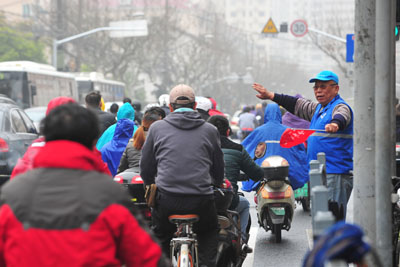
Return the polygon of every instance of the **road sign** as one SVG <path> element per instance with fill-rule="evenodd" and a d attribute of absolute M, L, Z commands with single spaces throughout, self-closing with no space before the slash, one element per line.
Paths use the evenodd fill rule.
<path fill-rule="evenodd" d="M 354 34 L 347 34 L 346 37 L 346 62 L 354 62 Z"/>
<path fill-rule="evenodd" d="M 306 22 L 307 21 L 301 20 L 296 20 L 291 24 L 290 29 L 291 33 L 296 37 L 301 37 L 305 35 L 308 31 L 308 26 Z"/>
<path fill-rule="evenodd" d="M 278 31 L 273 21 L 272 22 L 272 18 L 270 18 L 267 23 L 264 27 L 262 31 L 262 33 L 273 34 L 279 33 L 278 32 Z"/>
<path fill-rule="evenodd" d="M 120 28 L 121 30 L 110 31 L 110 37 L 113 38 L 135 37 L 142 36 L 147 36 L 148 34 L 147 20 L 131 20 L 129 21 L 113 21 L 109 23 L 110 28 L 114 28 L 118 29 Z"/>

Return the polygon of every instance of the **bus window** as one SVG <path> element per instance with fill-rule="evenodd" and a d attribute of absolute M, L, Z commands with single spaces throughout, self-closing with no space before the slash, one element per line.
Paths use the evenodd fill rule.
<path fill-rule="evenodd" d="M 24 73 L 22 72 L 0 72 L 0 94 L 3 94 L 9 97 L 15 101 L 20 107 L 25 108 L 29 106 L 29 98 L 24 98 L 24 87 L 23 89 L 24 81 Z M 26 75 L 25 77 L 25 85 L 26 83 Z"/>

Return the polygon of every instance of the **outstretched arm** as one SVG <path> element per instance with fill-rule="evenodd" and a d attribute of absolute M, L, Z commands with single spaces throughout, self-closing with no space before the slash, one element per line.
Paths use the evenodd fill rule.
<path fill-rule="evenodd" d="M 271 92 L 269 91 L 264 87 L 260 84 L 256 83 L 255 82 L 252 86 L 254 90 L 255 90 L 259 93 L 255 96 L 257 97 L 264 100 L 273 100 L 275 95 L 274 92 Z"/>

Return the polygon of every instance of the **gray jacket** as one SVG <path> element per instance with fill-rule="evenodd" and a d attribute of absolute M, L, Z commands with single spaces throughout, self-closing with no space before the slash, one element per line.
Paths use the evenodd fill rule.
<path fill-rule="evenodd" d="M 141 156 L 141 150 L 136 149 L 133 145 L 133 139 L 130 139 L 121 157 L 117 173 L 120 173 L 128 169 L 140 170 L 139 169 L 139 163 Z"/>
<path fill-rule="evenodd" d="M 251 113 L 247 112 L 243 113 L 239 116 L 239 126 L 241 130 L 250 131 L 254 130 L 258 125 L 258 122 L 255 115 Z"/>
<path fill-rule="evenodd" d="M 212 184 L 220 185 L 224 177 L 224 163 L 223 154 L 220 145 L 220 139 L 218 131 L 213 125 L 206 123 L 201 117 L 199 113 L 187 111 L 183 112 L 175 111 L 162 120 L 153 123 L 149 130 L 146 140 L 142 149 L 142 155 L 140 163 L 140 173 L 143 180 L 146 185 L 150 184 L 155 182 L 161 192 L 185 195 L 213 195 Z"/>

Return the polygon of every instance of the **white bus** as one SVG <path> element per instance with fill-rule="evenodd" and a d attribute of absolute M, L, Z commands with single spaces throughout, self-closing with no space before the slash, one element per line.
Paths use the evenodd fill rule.
<path fill-rule="evenodd" d="M 89 73 L 74 73 L 77 83 L 78 90 L 79 94 L 79 101 L 81 104 L 85 103 L 85 96 L 91 91 L 95 90 L 100 92 L 105 102 L 120 102 L 124 99 L 125 95 L 125 84 L 117 81 L 104 78 L 103 74 L 95 72 L 91 72 Z"/>
<path fill-rule="evenodd" d="M 52 66 L 28 61 L 11 61 L 7 62 L 0 62 L 0 94 L 3 94 L 13 99 L 19 105 L 23 108 L 27 108 L 37 106 L 47 106 L 48 102 L 55 97 L 62 96 L 68 96 L 78 100 L 78 93 L 77 86 L 74 75 L 69 73 L 59 72 Z"/>

